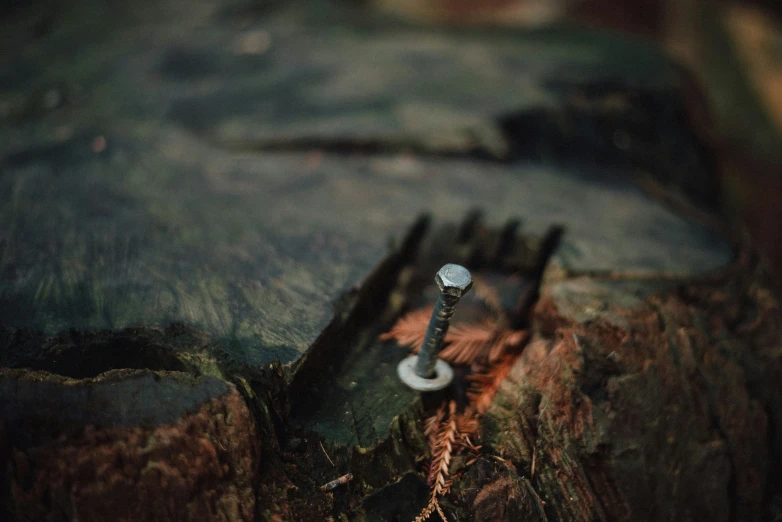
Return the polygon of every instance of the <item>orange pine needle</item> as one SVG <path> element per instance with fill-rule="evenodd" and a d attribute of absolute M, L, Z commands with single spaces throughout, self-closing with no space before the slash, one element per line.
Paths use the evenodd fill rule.
<path fill-rule="evenodd" d="M 418 517 L 413 522 L 422 522 L 428 519 L 435 510 L 439 513 L 443 520 L 443 522 L 447 522 L 447 520 L 439 505 L 439 503 L 436 499 L 431 501 Z"/>
<path fill-rule="evenodd" d="M 467 467 L 478 459 L 481 446 L 475 445 L 471 438 L 477 434 L 480 419 L 488 409 L 500 385 L 510 372 L 522 345 L 527 339 L 527 331 L 508 330 L 503 317 L 476 324 L 456 324 L 451 326 L 444 340 L 444 347 L 438 356 L 453 364 L 476 365 L 484 371 L 469 376 L 470 385 L 467 394 L 471 404 L 463 414 L 457 415 L 455 402 L 443 403 L 434 415 L 426 419 L 424 433 L 427 437 L 432 457 L 427 480 L 431 488 L 429 502 L 414 522 L 422 522 L 428 519 L 435 511 L 447 522 L 445 515 L 438 502 L 438 497 L 445 495 L 450 491 L 453 479 L 450 475 L 450 465 L 453 456 L 465 450 L 470 452 Z M 381 341 L 395 340 L 399 345 L 408 346 L 417 354 L 423 342 L 432 311 L 431 307 L 410 312 L 400 318 L 390 331 L 380 336 Z M 501 302 L 496 289 L 476 281 L 476 293 L 497 316 L 502 316 Z"/>
<path fill-rule="evenodd" d="M 497 323 L 489 320 L 481 324 L 455 324 L 451 326 L 444 340 L 444 347 L 439 356 L 443 359 L 453 364 L 465 365 L 478 362 L 492 364 L 499 360 L 505 353 L 521 345 L 526 339 L 527 331 L 504 330 L 499 329 Z M 409 346 L 414 353 L 418 353 L 423 342 L 431 314 L 431 308 L 413 311 L 400 318 L 390 331 L 379 336 L 381 341 L 396 340 L 398 344 Z"/>
<path fill-rule="evenodd" d="M 459 432 L 456 411 L 456 403 L 452 400 L 448 405 L 448 419 L 444 421 L 445 411 L 445 403 L 441 406 L 436 415 L 427 420 L 427 430 L 437 429 L 434 437 L 429 433 L 429 440 L 432 456 L 428 478 L 428 482 L 431 487 L 430 499 L 428 504 L 414 522 L 421 522 L 429 518 L 434 511 L 438 511 L 444 522 L 448 522 L 439 505 L 437 497 L 449 493 L 452 483 L 449 479 L 450 463 L 457 444 L 461 437 Z"/>
<path fill-rule="evenodd" d="M 380 335 L 379 339 L 382 341 L 395 340 L 399 345 L 414 347 L 417 352 L 424 340 L 425 332 L 432 314 L 432 307 L 412 311 L 406 314 L 399 319 L 389 332 Z"/>
<path fill-rule="evenodd" d="M 471 384 L 468 395 L 471 401 L 470 407 L 461 415 L 456 414 L 456 403 L 450 400 L 446 419 L 446 406 L 444 402 L 436 413 L 425 421 L 425 434 L 428 438 L 432 459 L 427 480 L 431 488 L 429 503 L 413 522 L 424 522 L 436 511 L 442 518 L 444 522 L 448 522 L 438 502 L 438 497 L 446 495 L 451 489 L 450 465 L 453 455 L 466 449 L 472 454 L 466 465 L 471 465 L 478 459 L 480 447 L 475 445 L 470 438 L 477 433 L 480 418 L 489 407 L 498 388 L 510 371 L 516 358 L 515 354 L 507 354 L 500 362 L 492 367 L 487 372 L 469 377 Z"/>
<path fill-rule="evenodd" d="M 446 404 L 443 403 L 434 416 L 428 418 L 425 423 L 424 435 L 428 437 L 429 447 L 433 450 L 436 446 L 437 438 L 442 422 L 445 417 L 445 413 Z"/>
<path fill-rule="evenodd" d="M 454 364 L 488 363 L 492 364 L 498 361 L 504 353 L 522 344 L 526 338 L 526 331 L 498 330 L 495 324 L 488 322 L 484 324 L 475 324 L 467 325 L 459 324 L 452 326 L 445 338 L 446 346 L 439 354 L 442 358 Z"/>
<path fill-rule="evenodd" d="M 483 415 L 488 409 L 500 385 L 510 372 L 515 361 L 515 355 L 509 354 L 504 357 L 501 361 L 492 367 L 485 373 L 474 374 L 467 377 L 471 384 L 470 389 L 468 389 L 467 394 L 472 406 L 478 415 Z"/>

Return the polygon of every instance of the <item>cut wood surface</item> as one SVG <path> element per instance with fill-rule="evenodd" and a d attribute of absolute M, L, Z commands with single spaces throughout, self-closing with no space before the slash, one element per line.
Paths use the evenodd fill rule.
<path fill-rule="evenodd" d="M 268 12 L 253 12 L 251 3 L 151 3 L 146 9 L 82 2 L 72 9 L 52 13 L 48 35 L 31 40 L 35 19 L 18 21 L 4 35 L 7 108 L 0 144 L 2 210 L 0 216 L 0 310 L 6 326 L 40 329 L 50 335 L 65 330 L 119 329 L 139 324 L 160 327 L 178 321 L 206 332 L 226 345 L 240 362 L 253 365 L 297 361 L 331 320 L 331 305 L 348 290 L 362 283 L 388 252 L 389 238 L 400 238 L 421 212 L 430 212 L 439 220 L 457 220 L 472 207 L 482 207 L 495 223 L 521 216 L 529 232 L 541 233 L 554 222 L 570 230 L 557 257 L 572 270 L 619 270 L 693 274 L 719 267 L 731 258 L 730 246 L 708 230 L 682 218 L 632 184 L 638 161 L 662 180 L 679 176 L 702 196 L 711 192 L 710 183 L 677 106 L 675 72 L 655 50 L 590 32 L 498 33 L 436 32 L 355 19 L 351 11 L 308 9 L 306 1 Z M 544 162 L 478 160 L 472 152 L 498 149 L 543 156 Z M 236 46 L 258 31 L 268 39 L 269 49 L 249 55 Z M 382 154 L 349 154 L 367 141 L 375 141 Z M 594 85 L 618 83 L 627 87 L 605 94 Z M 557 111 L 566 122 L 552 130 Z M 563 144 L 547 136 L 557 131 Z M 594 161 L 608 154 L 614 161 Z"/>
<path fill-rule="evenodd" d="M 0 256 L 0 518 L 12 520 L 415 520 L 430 501 L 426 463 L 430 458 L 424 423 L 445 400 L 461 408 L 478 383 L 493 383 L 480 404 L 479 457 L 466 451 L 449 460 L 450 491 L 440 491 L 437 505 L 448 520 L 769 520 L 780 516 L 781 412 L 777 388 L 781 377 L 779 304 L 761 259 L 719 220 L 708 154 L 690 131 L 675 69 L 655 48 L 597 32 L 561 27 L 535 31 L 442 30 L 402 24 L 337 2 L 149 1 L 119 4 L 81 0 L 66 9 L 33 2 L 0 19 Z M 433 305 L 435 271 L 445 262 L 463 263 L 497 293 L 469 296 L 456 312 L 453 334 L 473 333 L 469 354 L 456 344 L 457 385 L 440 397 L 420 397 L 399 383 L 395 367 L 408 350 L 383 335 L 408 311 Z M 467 364 L 491 336 L 475 334 L 488 316 L 515 336 L 479 364 L 507 363 L 500 372 L 482 374 Z"/>

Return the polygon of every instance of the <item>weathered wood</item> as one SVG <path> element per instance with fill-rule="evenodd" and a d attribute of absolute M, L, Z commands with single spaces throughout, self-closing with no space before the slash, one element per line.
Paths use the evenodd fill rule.
<path fill-rule="evenodd" d="M 428 453 L 420 422 L 437 398 L 420 399 L 395 378 L 395 365 L 404 353 L 376 338 L 405 310 L 431 301 L 431 276 L 443 262 L 458 261 L 497 283 L 511 304 L 535 295 L 544 266 L 543 297 L 531 314 L 521 305 L 513 319 L 537 333 L 493 403 L 482 429 L 483 455 L 442 502 L 447 515 L 461 519 L 641 520 L 759 520 L 769 514 L 780 485 L 767 471 L 780 462 L 779 409 L 772 385 L 780 376 L 777 305 L 757 260 L 740 257 L 706 209 L 716 193 L 704 154 L 685 122 L 674 69 L 656 50 L 597 33 L 560 29 L 537 32 L 443 31 L 406 26 L 320 2 L 296 2 L 263 10 L 253 3 L 165 2 L 107 8 L 101 3 L 84 0 L 71 10 L 41 19 L 32 7 L 3 22 L 0 49 L 18 49 L 0 68 L 4 81 L 0 133 L 0 396 L 3 508 L 10 519 L 114 518 L 236 520 L 413 519 L 427 501 L 420 460 Z M 167 455 L 145 453 L 154 440 L 185 431 Z M 566 231 L 550 257 L 541 238 L 553 224 Z M 349 472 L 354 479 L 326 493 L 319 487 Z M 163 468 L 158 482 L 138 471 Z M 485 221 L 467 217 L 474 207 L 484 209 Z"/>
<path fill-rule="evenodd" d="M 227 14 L 208 3 L 167 16 L 163 5 L 133 15 L 106 13 L 94 41 L 79 40 L 52 65 L 51 57 L 62 38 L 57 29 L 90 32 L 96 19 L 66 12 L 48 37 L 34 43 L 15 59 L 36 73 L 34 86 L 8 66 L 13 95 L 50 88 L 63 104 L 47 114 L 25 113 L 3 133 L 2 284 L 0 306 L 6 326 L 35 328 L 51 334 L 68 329 L 118 329 L 137 324 L 159 326 L 182 321 L 237 347 L 232 354 L 244 364 L 292 363 L 306 350 L 330 320 L 330 303 L 362 281 L 386 254 L 389 236 L 399 238 L 422 210 L 443 219 L 457 220 L 470 207 L 485 207 L 495 221 L 522 216 L 529 231 L 540 233 L 555 221 L 570 227 L 559 257 L 573 270 L 645 270 L 686 274 L 719 267 L 731 256 L 726 245 L 707 231 L 685 221 L 635 188 L 626 174 L 598 165 L 559 166 L 489 163 L 468 158 L 458 161 L 426 156 L 304 156 L 297 151 L 251 154 L 266 138 L 309 139 L 316 150 L 333 140 L 376 139 L 381 145 L 398 137 L 427 151 L 427 140 L 442 139 L 453 152 L 469 151 L 487 128 L 494 147 L 509 148 L 507 140 L 541 150 L 550 161 L 560 161 L 588 137 L 587 156 L 602 149 L 623 155 L 613 144 L 614 132 L 624 132 L 631 153 L 652 146 L 647 156 L 670 153 L 664 141 L 648 143 L 647 129 L 632 128 L 632 110 L 644 110 L 647 123 L 687 137 L 675 120 L 677 109 L 661 94 L 666 112 L 634 105 L 632 96 L 614 94 L 614 106 L 626 105 L 628 127 L 600 133 L 601 106 L 590 93 L 562 87 L 564 69 L 593 84 L 619 79 L 626 86 L 641 85 L 649 91 L 671 89 L 675 77 L 665 62 L 650 49 L 623 43 L 618 57 L 614 41 L 596 34 L 472 35 L 354 24 L 344 14 L 310 15 L 299 5 L 252 20 L 252 29 L 267 31 L 271 47 L 261 55 L 238 55 L 233 42 L 241 36 Z M 535 117 L 577 96 L 590 118 L 559 146 L 538 128 L 523 127 L 552 119 Z M 129 45 L 126 39 L 145 30 L 162 40 Z M 219 146 L 234 141 L 251 142 L 245 152 Z M 704 180 L 694 186 L 709 186 L 698 164 L 686 174 Z M 506 138 L 497 117 L 522 113 L 528 118 L 506 118 Z M 210 23 L 209 42 L 199 38 L 198 26 Z M 685 165 L 689 150 L 668 164 Z M 167 30 L 159 16 L 182 28 Z M 540 136 L 539 141 L 522 140 L 519 135 Z M 336 35 L 322 42 L 329 27 Z M 447 138 L 457 131 L 468 138 Z M 45 102 L 31 95 L 30 104 Z"/>
<path fill-rule="evenodd" d="M 0 411 L 4 420 L 0 435 L 3 445 L 6 520 L 215 520 L 228 521 L 253 519 L 255 510 L 255 474 L 259 464 L 260 446 L 250 411 L 235 387 L 218 379 L 177 373 L 120 370 L 108 372 L 95 379 L 72 380 L 43 372 L 4 369 L 0 378 Z"/>
<path fill-rule="evenodd" d="M 774 517 L 769 498 L 779 498 L 779 481 L 771 470 L 780 457 L 779 433 L 775 428 L 782 412 L 775 383 L 782 369 L 779 339 L 779 303 L 769 286 L 767 273 L 746 257 L 727 272 L 711 279 L 663 290 L 633 280 L 605 283 L 576 278 L 550 283 L 535 312 L 538 336 L 527 348 L 496 399 L 485 433 L 492 450 L 532 484 L 549 520 L 765 520 Z"/>

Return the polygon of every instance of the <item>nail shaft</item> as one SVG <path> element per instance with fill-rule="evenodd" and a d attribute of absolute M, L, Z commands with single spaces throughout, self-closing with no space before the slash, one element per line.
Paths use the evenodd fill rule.
<path fill-rule="evenodd" d="M 415 369 L 416 374 L 420 377 L 429 379 L 433 377 L 438 354 L 442 346 L 449 327 L 451 318 L 455 310 L 455 307 L 459 300 L 459 296 L 455 296 L 441 293 L 435 305 L 425 336 L 424 340 L 420 349 Z"/>

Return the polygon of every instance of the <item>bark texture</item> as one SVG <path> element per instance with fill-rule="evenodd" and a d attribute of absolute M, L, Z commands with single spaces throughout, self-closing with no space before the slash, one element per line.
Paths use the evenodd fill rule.
<path fill-rule="evenodd" d="M 779 304 L 764 271 L 746 256 L 718 277 L 679 284 L 643 298 L 636 297 L 650 284 L 636 281 L 595 281 L 583 278 L 550 283 L 533 313 L 537 332 L 501 389 L 489 414 L 485 436 L 493 454 L 531 484 L 537 494 L 528 500 L 539 504 L 549 520 L 576 521 L 603 520 L 772 520 L 777 515 L 772 504 L 779 501 L 779 478 L 772 471 L 779 466 L 782 449 L 779 427 L 782 413 L 777 385 L 782 377 Z M 494 483 L 481 491 L 499 498 L 514 491 Z M 574 302 L 582 313 L 588 300 L 593 308 L 591 318 L 572 313 Z M 475 500 L 475 510 L 482 505 L 480 494 Z"/>
<path fill-rule="evenodd" d="M 9 435 L 4 452 L 9 452 L 6 468 L 9 492 L 7 509 L 16 520 L 136 521 L 140 520 L 249 521 L 255 519 L 255 479 L 259 456 L 258 440 L 253 420 L 244 400 L 234 387 L 229 387 L 223 395 L 207 399 L 171 422 L 155 425 L 142 422 L 126 425 L 118 419 L 109 425 L 58 423 L 45 430 L 46 423 L 35 413 L 36 404 L 30 400 L 23 405 L 31 411 L 19 417 L 22 426 Z M 3 375 L 4 380 L 14 380 L 18 388 L 29 388 L 41 383 L 51 397 L 68 394 L 45 385 L 57 380 L 60 387 L 87 387 L 94 383 L 64 381 L 42 371 L 32 375 L 18 371 L 18 375 Z M 104 399 L 130 402 L 139 392 L 131 389 L 128 394 L 117 392 L 115 396 L 105 395 Z M 141 386 L 155 386 L 155 381 L 136 379 L 137 375 L 130 375 L 123 378 Z M 93 406 L 111 409 L 97 400 Z M 115 386 L 122 386 L 118 380 L 109 378 Z M 172 376 L 157 375 L 158 379 L 172 379 Z M 179 394 L 193 391 L 179 389 Z M 184 382 L 179 388 L 190 387 Z"/>

